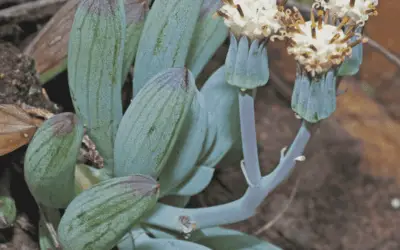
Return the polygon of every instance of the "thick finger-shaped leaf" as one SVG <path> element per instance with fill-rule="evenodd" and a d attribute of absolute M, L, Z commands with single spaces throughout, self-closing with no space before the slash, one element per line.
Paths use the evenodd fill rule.
<path fill-rule="evenodd" d="M 75 13 L 78 6 L 79 0 L 69 0 L 51 19 L 41 30 L 25 49 L 24 53 L 32 56 L 35 60 L 35 65 L 36 69 L 39 74 L 41 83 L 45 83 L 67 68 L 67 53 L 69 36 Z M 148 0 L 124 0 L 125 4 L 126 22 L 127 27 L 125 44 L 123 80 L 125 77 L 136 53 L 138 43 L 144 23 L 144 18 L 148 10 Z"/>
<path fill-rule="evenodd" d="M 135 248 L 135 244 L 133 236 L 132 236 L 129 231 L 128 233 L 123 236 L 123 237 L 119 242 L 117 246 L 117 249 L 120 250 L 134 250 Z"/>
<path fill-rule="evenodd" d="M 169 196 L 162 197 L 159 201 L 161 203 L 172 206 L 177 207 L 185 207 L 188 203 L 191 197 L 189 196 L 167 195 Z"/>
<path fill-rule="evenodd" d="M 91 250 L 109 250 L 119 242 L 125 234 L 129 232 L 132 226 L 136 224 L 144 214 L 150 210 L 156 203 L 159 193 L 159 186 L 155 180 L 150 177 L 139 175 L 130 176 L 110 179 L 102 182 L 83 192 L 73 200 L 66 210 L 60 222 L 58 229 L 59 238 L 64 250 L 76 250 L 80 249 Z"/>
<path fill-rule="evenodd" d="M 169 157 L 175 144 L 191 106 L 196 90 L 195 82 L 191 73 L 185 68 L 173 68 L 161 72 L 152 78 L 149 82 L 132 101 L 125 114 L 122 120 L 116 137 L 115 154 L 115 170 L 114 174 L 117 176 L 125 176 L 131 174 L 142 174 L 149 175 L 155 178 L 159 176 Z"/>
<path fill-rule="evenodd" d="M 112 173 L 113 167 L 113 152 L 115 135 L 122 115 L 122 102 L 121 98 L 122 74 L 126 26 L 123 0 L 110 1 L 106 0 L 82 0 L 77 9 L 70 35 L 68 54 L 68 74 L 70 90 L 75 110 L 86 126 L 90 137 L 96 145 L 97 149 L 104 159 L 106 168 Z"/>
<path fill-rule="evenodd" d="M 185 178 L 194 170 L 197 161 L 202 149 L 203 143 L 205 140 L 208 121 L 208 113 L 205 107 L 204 99 L 201 93 L 196 90 L 196 94 L 191 105 L 191 108 L 185 121 L 178 137 L 174 148 L 159 178 L 159 182 L 161 186 L 161 196 L 168 194 L 172 190 L 185 180 Z"/>
<path fill-rule="evenodd" d="M 209 154 L 210 154 L 211 149 L 213 148 L 216 142 L 217 138 L 217 127 L 215 123 L 212 119 L 213 118 L 212 115 L 213 115 L 209 110 L 208 112 L 208 124 L 207 128 L 206 137 L 205 142 L 204 140 L 202 151 L 199 157 L 198 163 L 202 161 L 201 160 Z"/>
<path fill-rule="evenodd" d="M 39 123 L 31 117 L 22 109 L 16 105 L 8 104 L 2 104 L 0 107 L 0 156 L 4 155 L 11 152 L 20 147 L 26 144 L 30 141 L 34 134 L 37 129 Z"/>
<path fill-rule="evenodd" d="M 220 9 L 222 1 L 210 0 L 204 0 L 203 3 L 198 21 L 193 35 L 192 41 L 187 59 L 187 65 L 196 78 L 199 74 L 215 52 L 221 45 L 225 40 L 228 34 L 228 30 L 222 18 L 213 16 L 217 9 Z"/>
<path fill-rule="evenodd" d="M 173 232 L 169 231 L 164 231 L 160 228 L 156 227 L 152 227 L 146 224 L 143 224 L 141 229 L 139 230 L 143 230 L 139 233 L 147 232 L 147 234 L 152 236 L 154 238 L 173 239 L 177 238 L 175 237 L 177 236 L 171 233 Z"/>
<path fill-rule="evenodd" d="M 65 208 L 75 195 L 74 170 L 84 132 L 83 125 L 73 113 L 61 113 L 52 117 L 43 123 L 41 127 L 38 129 L 29 145 L 25 156 L 24 169 L 24 175 L 29 189 L 37 201 L 47 206 L 57 208 Z"/>
<path fill-rule="evenodd" d="M 183 183 L 177 188 L 175 192 L 171 192 L 174 194 L 182 196 L 192 196 L 197 194 L 204 190 L 209 184 L 211 182 L 214 172 L 215 169 L 210 167 L 204 166 L 199 166 L 189 178 L 187 178 L 187 181 Z"/>
<path fill-rule="evenodd" d="M 126 36 L 124 50 L 124 59 L 123 66 L 122 81 L 124 81 L 129 71 L 130 67 L 137 52 L 138 44 L 143 28 L 146 16 L 149 10 L 149 0 L 125 0 L 125 5 L 126 25 Z"/>
<path fill-rule="evenodd" d="M 135 96 L 149 79 L 158 73 L 166 69 L 174 67 L 184 67 L 192 37 L 200 11 L 202 1 L 172 0 L 159 0 L 154 2 L 150 11 L 146 19 L 142 35 L 140 39 L 137 53 L 135 61 L 134 73 L 133 88 Z"/>
<path fill-rule="evenodd" d="M 194 250 L 211 250 L 210 248 L 194 243 L 186 241 L 174 239 L 146 239 L 148 240 L 143 240 L 137 243 L 135 249 L 138 250 L 189 250 L 187 249 Z"/>
<path fill-rule="evenodd" d="M 200 164 L 205 166 L 214 167 L 224 156 L 231 148 L 237 140 L 240 140 L 239 104 L 238 99 L 239 89 L 226 83 L 225 78 L 225 67 L 222 67 L 216 71 L 205 84 L 201 90 L 205 98 L 206 106 L 210 113 L 211 119 L 217 128 L 216 141 L 205 158 L 201 160 Z"/>
<path fill-rule="evenodd" d="M 225 250 L 280 250 L 282 249 L 269 243 L 261 240 L 255 237 L 236 231 L 217 227 L 218 228 L 213 228 L 203 229 L 202 232 L 204 236 L 198 240 L 196 242 L 212 249 Z"/>

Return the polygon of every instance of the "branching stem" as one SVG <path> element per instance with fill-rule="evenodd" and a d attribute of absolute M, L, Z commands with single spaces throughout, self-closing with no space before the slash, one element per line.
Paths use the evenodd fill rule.
<path fill-rule="evenodd" d="M 177 231 L 182 231 L 184 227 L 188 227 L 188 222 L 190 222 L 190 226 L 192 230 L 224 225 L 238 222 L 249 218 L 255 214 L 257 208 L 274 188 L 287 178 L 289 174 L 294 167 L 296 162 L 296 158 L 302 155 L 305 147 L 311 136 L 311 132 L 307 127 L 307 123 L 303 122 L 294 141 L 291 146 L 286 155 L 284 155 L 284 150 L 282 150 L 280 161 L 278 165 L 269 175 L 265 176 L 261 179 L 260 185 L 256 186 L 249 186 L 244 195 L 238 200 L 228 203 L 212 207 L 188 209 L 189 208 L 179 208 L 158 203 L 152 215 L 145 220 L 145 222 L 154 225 L 167 229 Z M 185 220 L 185 225 L 181 224 L 183 217 Z"/>

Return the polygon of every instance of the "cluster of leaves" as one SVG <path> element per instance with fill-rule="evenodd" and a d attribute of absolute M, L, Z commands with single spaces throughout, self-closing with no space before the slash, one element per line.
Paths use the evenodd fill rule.
<path fill-rule="evenodd" d="M 245 249 L 276 249 L 272 245 L 241 233 L 216 227 L 218 223 L 201 227 L 201 221 L 192 221 L 181 208 L 186 205 L 190 197 L 202 191 L 211 180 L 216 165 L 233 148 L 240 144 L 239 101 L 239 89 L 226 84 L 224 67 L 217 70 L 199 91 L 195 80 L 214 53 L 227 37 L 228 31 L 220 17 L 216 19 L 212 16 L 220 6 L 219 1 L 158 0 L 153 2 L 142 0 L 83 0 L 78 5 L 70 34 L 68 53 L 68 72 L 70 89 L 76 113 L 64 113 L 53 116 L 40 125 L 28 147 L 25 159 L 25 178 L 30 190 L 41 208 L 40 232 L 42 249 L 61 247 L 65 249 L 110 249 L 117 245 L 120 249 Z M 104 159 L 104 169 L 76 163 L 85 130 Z M 134 60 L 133 81 L 134 98 L 124 113 L 122 107 L 121 88 Z M 199 230 L 186 240 L 178 240 L 182 234 L 193 232 L 196 225 Z M 62 216 L 57 212 L 61 207 L 66 209 Z"/>
<path fill-rule="evenodd" d="M 70 91 L 76 113 L 63 113 L 52 116 L 44 122 L 29 120 L 21 110 L 13 111 L 14 115 L 9 116 L 27 134 L 7 149 L 1 144 L 0 150 L 8 151 L 25 143 L 34 135 L 26 153 L 24 167 L 25 179 L 40 208 L 41 214 L 39 228 L 41 249 L 61 248 L 74 250 L 109 249 L 116 247 L 122 249 L 280 249 L 268 243 L 247 235 L 217 227 L 249 218 L 268 194 L 288 176 L 297 161 L 304 160 L 302 153 L 311 135 L 308 122 L 316 122 L 332 113 L 334 106 L 329 109 L 316 105 L 324 96 L 322 92 L 327 89 L 336 101 L 334 90 L 335 78 L 318 83 L 302 74 L 297 78 L 291 107 L 305 120 L 287 154 L 283 148 L 279 164 L 270 175 L 262 177 L 258 160 L 254 113 L 255 88 L 265 85 L 269 77 L 268 60 L 265 43 L 231 34 L 231 43 L 225 65 L 214 72 L 199 90 L 196 81 L 199 74 L 229 33 L 223 19 L 213 14 L 222 6 L 218 0 L 191 1 L 187 0 L 81 0 L 78 4 L 69 36 L 67 65 Z M 185 207 L 191 197 L 205 189 L 212 179 L 215 166 L 230 152 L 242 147 L 244 157 L 241 166 L 249 187 L 241 199 L 214 207 L 190 209 Z M 91 138 L 104 161 L 104 169 L 77 163 L 85 133 Z M 123 110 L 121 90 L 133 63 L 132 99 L 127 109 Z M 0 218 L 12 219 L 13 213 L 0 208 Z M 243 10 L 231 1 L 222 2 L 238 9 L 240 16 Z M 361 60 L 359 55 L 353 68 L 358 70 Z M 65 209 L 62 217 L 58 209 Z M 0 112 L 9 112 L 3 108 Z M 325 82 L 331 87 L 324 87 Z"/>

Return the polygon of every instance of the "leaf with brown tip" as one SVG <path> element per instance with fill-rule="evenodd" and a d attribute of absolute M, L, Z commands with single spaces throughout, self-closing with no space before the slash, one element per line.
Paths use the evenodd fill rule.
<path fill-rule="evenodd" d="M 69 37 L 70 32 L 79 0 L 68 0 L 66 3 L 50 20 L 42 29 L 38 34 L 25 49 L 24 53 L 32 57 L 35 61 L 35 66 L 40 78 L 41 83 L 43 84 L 66 69 L 67 65 L 67 53 Z"/>

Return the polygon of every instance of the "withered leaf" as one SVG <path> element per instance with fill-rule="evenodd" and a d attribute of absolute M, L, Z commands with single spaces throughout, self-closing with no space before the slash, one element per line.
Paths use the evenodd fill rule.
<path fill-rule="evenodd" d="M 20 107 L 16 105 L 10 104 L 1 104 L 0 107 L 0 156 L 7 154 L 28 143 L 34 134 L 40 122 L 32 117 Z"/>
<path fill-rule="evenodd" d="M 65 70 L 66 66 L 67 53 L 69 36 L 75 13 L 80 0 L 69 0 L 51 19 L 25 49 L 24 53 L 34 58 L 36 70 L 40 76 L 40 79 L 43 84 L 50 79 L 59 73 Z"/>

